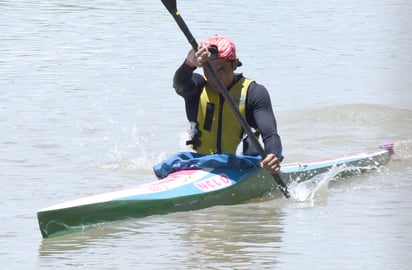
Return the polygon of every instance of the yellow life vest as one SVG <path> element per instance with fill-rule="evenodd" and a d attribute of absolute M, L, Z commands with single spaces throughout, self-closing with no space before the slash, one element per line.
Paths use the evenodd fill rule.
<path fill-rule="evenodd" d="M 200 133 L 198 145 L 196 149 L 198 153 L 204 154 L 225 153 L 236 154 L 236 149 L 242 138 L 243 130 L 240 124 L 229 105 L 225 102 L 223 97 L 206 85 L 202 91 L 198 108 L 197 127 Z M 246 96 L 250 85 L 253 81 L 242 77 L 230 90 L 229 93 L 231 97 L 237 106 L 242 116 L 246 118 Z"/>

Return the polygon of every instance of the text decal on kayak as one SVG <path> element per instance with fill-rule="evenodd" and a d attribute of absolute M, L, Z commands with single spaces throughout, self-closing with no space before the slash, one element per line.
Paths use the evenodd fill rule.
<path fill-rule="evenodd" d="M 210 178 L 194 183 L 196 187 L 205 192 L 209 192 L 211 191 L 218 190 L 231 185 L 231 181 L 226 175 L 222 174 Z"/>

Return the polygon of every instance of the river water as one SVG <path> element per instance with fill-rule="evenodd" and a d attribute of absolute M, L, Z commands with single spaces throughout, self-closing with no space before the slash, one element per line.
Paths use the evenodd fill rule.
<path fill-rule="evenodd" d="M 171 88 L 171 77 L 186 55 L 189 45 L 160 1 L 5 0 L 0 2 L 0 196 L 0 260 L 2 269 L 329 269 L 411 269 L 412 228 L 412 75 L 412 3 L 406 0 L 356 1 L 351 0 L 287 1 L 178 1 L 178 9 L 198 41 L 214 34 L 227 35 L 235 41 L 243 64 L 239 71 L 265 85 L 270 92 L 284 146 L 285 162 L 307 161 L 375 148 L 385 140 L 395 142 L 396 159 L 376 172 L 339 181 L 330 181 L 326 175 L 323 190 L 312 196 L 301 196 L 286 200 L 278 197 L 232 206 L 220 206 L 196 211 L 115 222 L 80 232 L 43 240 L 37 224 L 36 211 L 54 204 L 95 194 L 131 187 L 154 180 L 152 166 L 173 153 L 184 150 L 181 137 L 187 127 L 182 101 Z M 295 193 L 300 195 L 312 192 L 309 186 L 301 186 Z"/>

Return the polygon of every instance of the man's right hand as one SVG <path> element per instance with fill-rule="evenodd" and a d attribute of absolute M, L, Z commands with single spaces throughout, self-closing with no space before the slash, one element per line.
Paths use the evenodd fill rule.
<path fill-rule="evenodd" d="M 197 52 L 194 51 L 194 49 L 191 49 L 188 54 L 186 59 L 185 63 L 191 67 L 195 68 L 196 67 L 201 67 L 204 63 L 208 61 L 211 55 L 212 54 L 208 51 L 207 47 L 203 46 L 203 44 L 199 44 L 199 46 Z"/>

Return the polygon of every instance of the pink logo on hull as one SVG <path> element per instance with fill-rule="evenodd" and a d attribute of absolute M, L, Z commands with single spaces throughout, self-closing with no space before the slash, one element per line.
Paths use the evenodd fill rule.
<path fill-rule="evenodd" d="M 211 191 L 218 190 L 231 185 L 231 181 L 225 174 L 221 174 L 215 176 L 211 178 L 208 178 L 204 180 L 194 183 L 196 187 L 205 192 L 209 192 Z"/>

